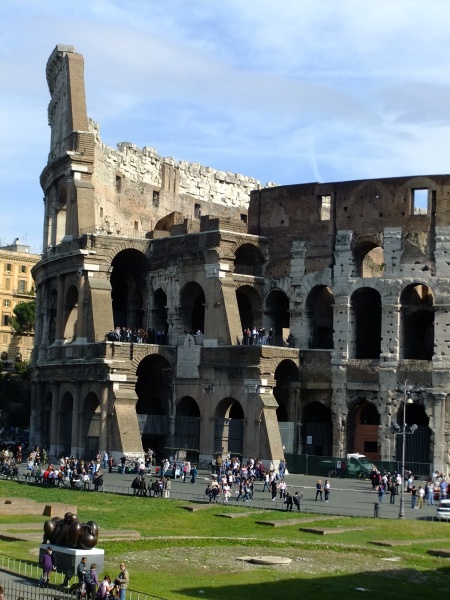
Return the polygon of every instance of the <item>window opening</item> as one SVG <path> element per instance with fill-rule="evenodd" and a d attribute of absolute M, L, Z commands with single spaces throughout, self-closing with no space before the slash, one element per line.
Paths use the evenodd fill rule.
<path fill-rule="evenodd" d="M 10 315 L 3 315 L 2 320 L 2 324 L 3 326 L 7 326 L 9 325 Z"/>
<path fill-rule="evenodd" d="M 26 267 L 27 266 L 23 265 L 21 267 L 21 273 L 25 273 L 27 272 Z"/>
<path fill-rule="evenodd" d="M 329 195 L 323 195 L 325 196 L 321 196 L 321 206 L 320 219 L 323 221 L 330 220 L 331 216 L 331 196 Z"/>
<path fill-rule="evenodd" d="M 422 215 L 427 214 L 428 210 L 428 189 L 412 189 L 412 195 L 413 215 Z"/>
<path fill-rule="evenodd" d="M 200 218 L 201 214 L 201 209 L 200 204 L 195 204 L 194 207 L 194 217 L 198 219 Z"/>
<path fill-rule="evenodd" d="M 244 222 L 245 223 L 247 223 L 247 215 L 245 214 L 241 214 L 240 216 L 240 220 Z"/>
<path fill-rule="evenodd" d="M 6 267 L 6 271 L 9 272 L 11 272 L 12 268 L 11 269 L 11 264 L 9 263 L 7 263 Z"/>
<path fill-rule="evenodd" d="M 159 207 L 160 193 L 159 191 L 155 191 L 154 189 L 153 194 L 153 206 L 155 207 Z"/>
<path fill-rule="evenodd" d="M 116 176 L 116 191 L 117 193 L 121 193 L 122 189 L 122 180 L 121 176 L 117 175 Z"/>

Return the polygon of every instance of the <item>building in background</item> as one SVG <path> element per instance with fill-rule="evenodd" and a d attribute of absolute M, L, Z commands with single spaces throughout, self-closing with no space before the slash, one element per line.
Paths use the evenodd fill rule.
<path fill-rule="evenodd" d="M 18 237 L 12 244 L 0 247 L 0 303 L 1 311 L 0 334 L 0 356 L 4 366 L 13 366 L 16 360 L 30 361 L 33 345 L 34 334 L 20 336 L 14 333 L 10 325 L 10 321 L 14 314 L 13 310 L 17 304 L 35 299 L 35 285 L 32 274 L 32 268 L 41 259 L 39 255 L 30 254 L 28 245 L 20 244 Z"/>
<path fill-rule="evenodd" d="M 107 450 L 117 457 L 151 447 L 159 457 L 179 455 L 204 460 L 221 453 L 276 462 L 287 455 L 290 462 L 301 453 L 316 457 L 360 452 L 376 462 L 400 459 L 393 425 L 403 423 L 403 402 L 409 392 L 414 402 L 406 407 L 406 423 L 419 425 L 415 435 L 407 436 L 407 457 L 416 472 L 450 469 L 450 322 L 448 317 L 450 302 L 450 175 L 436 175 L 335 183 L 264 187 L 253 179 L 159 156 L 155 150 L 121 142 L 115 150 L 102 143 L 98 126 L 87 118 L 82 57 L 70 46 L 57 46 L 47 63 L 51 140 L 49 160 L 40 177 L 45 196 L 44 255 L 33 271 L 37 288 L 36 334 L 33 357 L 31 443 L 48 448 L 52 454 L 94 456 L 98 450 Z"/>

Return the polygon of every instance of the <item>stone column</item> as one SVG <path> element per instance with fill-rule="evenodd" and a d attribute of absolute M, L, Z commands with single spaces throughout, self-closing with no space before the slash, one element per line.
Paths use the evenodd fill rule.
<path fill-rule="evenodd" d="M 52 384 L 50 387 L 50 391 L 52 395 L 52 403 L 50 423 L 50 439 L 49 456 L 58 456 L 60 452 L 59 443 L 59 426 L 58 419 L 60 406 L 59 389 L 59 384 Z"/>
<path fill-rule="evenodd" d="M 105 450 L 109 453 L 111 449 L 108 443 L 108 431 L 107 427 L 108 423 L 109 403 L 108 401 L 109 397 L 109 392 L 108 385 L 102 384 L 100 402 L 100 419 L 99 442 L 99 450 Z"/>
<path fill-rule="evenodd" d="M 64 330 L 65 296 L 65 290 L 64 279 L 63 275 L 58 277 L 57 292 L 57 306 L 56 323 L 55 340 L 55 344 L 63 345 L 64 339 Z"/>
<path fill-rule="evenodd" d="M 448 448 L 445 448 L 445 406 L 448 396 L 447 392 L 441 391 L 432 391 L 433 398 L 432 413 L 431 421 L 429 425 L 433 432 L 433 470 L 446 473 L 448 469 L 447 459 L 448 455 Z"/>
<path fill-rule="evenodd" d="M 75 456 L 80 456 L 80 450 L 85 448 L 85 441 L 81 437 L 83 434 L 82 427 L 83 419 L 81 401 L 80 395 L 81 395 L 80 383 L 73 391 L 72 427 L 71 448 L 71 454 Z"/>

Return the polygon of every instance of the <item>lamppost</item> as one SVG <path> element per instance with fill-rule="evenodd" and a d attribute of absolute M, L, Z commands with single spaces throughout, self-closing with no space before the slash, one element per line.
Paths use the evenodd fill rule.
<path fill-rule="evenodd" d="M 409 395 L 408 384 L 410 380 L 406 379 L 404 385 L 403 412 L 403 422 L 401 430 L 397 422 L 393 424 L 395 435 L 402 435 L 402 456 L 401 475 L 402 479 L 400 491 L 400 502 L 398 518 L 403 519 L 405 518 L 404 505 L 404 496 L 405 474 L 405 457 L 406 435 L 414 433 L 417 428 L 417 425 L 412 425 L 409 432 L 406 431 L 407 424 L 406 423 L 406 404 L 413 404 L 413 401 Z"/>

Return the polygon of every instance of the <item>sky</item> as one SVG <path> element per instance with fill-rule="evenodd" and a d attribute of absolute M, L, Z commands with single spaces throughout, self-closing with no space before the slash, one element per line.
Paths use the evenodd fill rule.
<path fill-rule="evenodd" d="M 0 0 L 0 245 L 11 243 L 17 238 L 31 246 L 31 252 L 41 253 L 44 205 L 39 177 L 47 161 L 50 144 L 47 109 L 50 98 L 45 75 L 47 61 L 56 44 L 71 44 L 84 57 L 88 116 L 99 124 L 102 141 L 111 146 L 124 141 L 155 148 L 159 154 L 257 178 L 263 183 L 287 184 L 450 173 L 450 0 L 379 0 L 372 2 L 357 0 L 146 0 L 79 0 L 70 3 L 51 0 Z"/>

